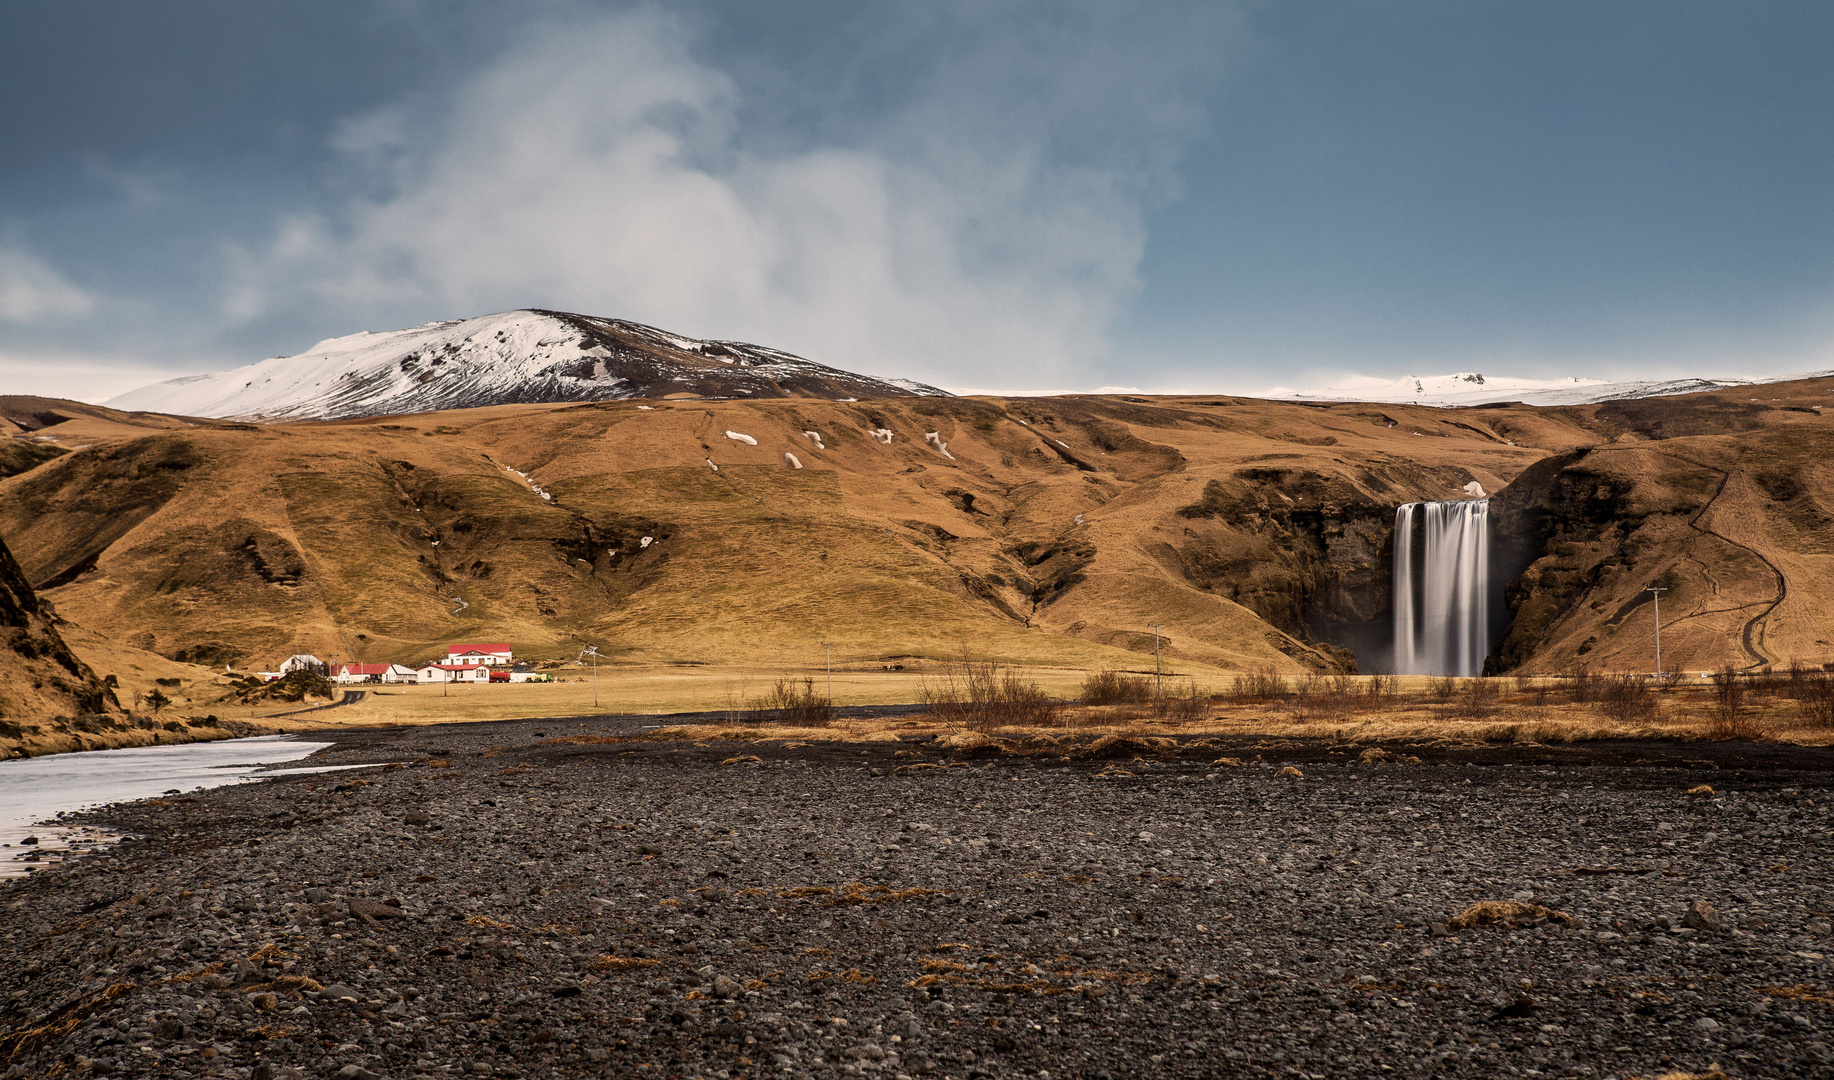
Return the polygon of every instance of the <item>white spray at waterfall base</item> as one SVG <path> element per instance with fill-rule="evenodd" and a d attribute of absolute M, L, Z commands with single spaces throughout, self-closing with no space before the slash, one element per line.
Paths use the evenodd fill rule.
<path fill-rule="evenodd" d="M 1405 504 L 1397 508 L 1394 558 L 1394 672 L 1468 677 L 1479 675 L 1488 651 L 1488 594 L 1489 504 L 1487 499 Z M 1416 529 L 1422 536 L 1416 544 Z"/>

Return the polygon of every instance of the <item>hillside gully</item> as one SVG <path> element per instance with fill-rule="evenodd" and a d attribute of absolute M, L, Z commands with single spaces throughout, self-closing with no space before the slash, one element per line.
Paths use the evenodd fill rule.
<path fill-rule="evenodd" d="M 960 762 L 922 740 L 867 746 L 645 742 L 637 717 L 356 732 L 314 758 L 323 764 L 394 763 L 377 769 L 284 779 L 115 807 L 90 816 L 132 835 L 106 854 L 44 870 L 0 890 L 0 1070 L 5 1077 L 993 1077 L 1658 1076 L 1804 1077 L 1834 1074 L 1827 853 L 1830 752 L 1811 748 L 1594 744 L 1577 747 L 1361 747 L 1291 741 L 1189 752 L 1092 761 L 1052 752 Z"/>

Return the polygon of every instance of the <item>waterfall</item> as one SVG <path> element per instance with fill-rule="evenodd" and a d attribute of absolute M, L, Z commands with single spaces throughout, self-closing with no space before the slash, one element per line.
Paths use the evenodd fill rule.
<path fill-rule="evenodd" d="M 1394 672 L 1401 674 L 1479 676 L 1488 651 L 1488 499 L 1406 504 L 1397 508 L 1394 562 Z"/>

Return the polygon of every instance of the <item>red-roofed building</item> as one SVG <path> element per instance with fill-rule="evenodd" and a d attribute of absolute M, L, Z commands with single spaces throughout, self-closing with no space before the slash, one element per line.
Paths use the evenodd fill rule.
<path fill-rule="evenodd" d="M 513 659 L 511 647 L 509 643 L 480 643 L 457 645 L 450 647 L 446 663 L 453 664 L 509 665 Z"/>
<path fill-rule="evenodd" d="M 333 681 L 341 684 L 356 683 L 380 683 L 389 671 L 389 664 L 371 664 L 345 663 L 338 665 L 333 677 Z"/>

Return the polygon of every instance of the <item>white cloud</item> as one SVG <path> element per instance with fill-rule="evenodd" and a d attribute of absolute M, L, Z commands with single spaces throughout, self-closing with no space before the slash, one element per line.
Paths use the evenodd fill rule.
<path fill-rule="evenodd" d="M 93 296 L 67 280 L 54 269 L 22 246 L 0 247 L 0 320 L 23 324 L 78 317 L 88 313 L 96 305 Z"/>
<path fill-rule="evenodd" d="M 42 355 L 8 350 L 0 354 L 0 392 L 67 399 L 99 404 L 128 391 L 172 377 L 173 373 L 151 362 L 117 356 L 102 358 L 79 356 L 61 352 Z"/>
<path fill-rule="evenodd" d="M 999 57 L 952 61 L 935 85 L 847 139 L 762 152 L 740 123 L 746 104 L 732 79 L 691 56 L 689 38 L 668 17 L 641 11 L 533 31 L 436 107 L 403 103 L 347 124 L 335 148 L 360 195 L 286 220 L 266 249 L 236 252 L 238 285 L 226 304 L 232 317 L 252 321 L 308 310 L 333 334 L 378 325 L 407 312 L 459 318 L 515 306 L 555 307 L 636 319 L 697 336 L 751 339 L 855 370 L 926 378 L 985 379 L 990 366 L 1024 382 L 1082 370 L 1109 352 L 1107 329 L 1136 292 L 1150 192 L 1165 188 L 1185 118 L 1166 82 L 1180 61 L 1142 42 L 1131 55 L 1067 66 L 1034 56 L 1015 86 L 998 87 Z M 999 116 L 1048 76 L 1087 93 L 1102 80 L 1123 88 L 1118 115 L 1100 116 L 1082 95 L 1069 100 L 1081 112 L 1005 125 Z M 1067 133 L 1092 146 L 1105 129 L 1115 132 L 1113 160 L 1053 158 L 1052 140 Z M 1138 88 L 1165 87 L 1164 101 Z"/>

